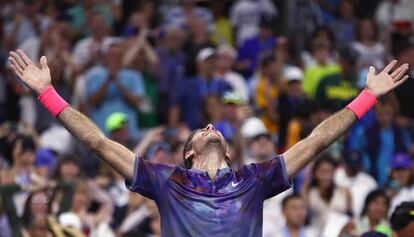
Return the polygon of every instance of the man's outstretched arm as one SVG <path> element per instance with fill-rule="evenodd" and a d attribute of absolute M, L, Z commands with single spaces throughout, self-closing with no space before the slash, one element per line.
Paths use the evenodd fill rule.
<path fill-rule="evenodd" d="M 132 180 L 135 155 L 130 151 L 121 145 L 106 138 L 102 131 L 88 118 L 69 106 L 64 106 L 65 101 L 51 101 L 51 99 L 57 98 L 53 93 L 45 94 L 46 90 L 52 91 L 50 73 L 45 56 L 40 59 L 40 69 L 20 50 L 16 52 L 10 52 L 9 60 L 12 68 L 17 76 L 31 89 L 41 96 L 53 108 L 47 108 L 56 116 L 69 132 L 86 146 L 94 151 L 103 161 L 107 163 L 128 180 Z M 60 105 L 55 105 L 60 103 Z"/>
<path fill-rule="evenodd" d="M 398 62 L 394 60 L 384 68 L 384 70 L 378 74 L 375 73 L 375 69 L 371 66 L 367 78 L 365 95 L 356 98 L 352 105 L 336 113 L 318 125 L 308 137 L 298 143 L 283 154 L 285 161 L 288 176 L 292 177 L 302 168 L 314 159 L 317 155 L 345 133 L 358 118 L 363 115 L 364 112 L 361 112 L 361 107 L 366 107 L 365 112 L 368 108 L 365 100 L 374 100 L 394 89 L 408 79 L 408 75 L 405 75 L 408 69 L 408 64 L 403 64 L 391 73 L 390 72 L 397 63 Z"/>

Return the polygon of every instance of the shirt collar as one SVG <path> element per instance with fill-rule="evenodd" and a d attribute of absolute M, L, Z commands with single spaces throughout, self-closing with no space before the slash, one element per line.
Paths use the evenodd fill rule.
<path fill-rule="evenodd" d="M 216 172 L 217 178 L 225 176 L 227 174 L 231 173 L 231 171 L 230 167 L 227 166 L 227 167 L 222 168 L 217 170 L 217 174 Z M 197 169 L 191 168 L 192 169 L 188 169 L 188 171 L 202 175 L 208 174 L 207 171 L 202 171 Z"/>

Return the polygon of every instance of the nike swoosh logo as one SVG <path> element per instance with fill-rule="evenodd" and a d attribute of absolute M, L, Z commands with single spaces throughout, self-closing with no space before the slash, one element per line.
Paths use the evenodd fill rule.
<path fill-rule="evenodd" d="M 233 187 L 235 187 L 240 184 L 238 183 L 234 183 L 232 180 L 231 185 Z"/>

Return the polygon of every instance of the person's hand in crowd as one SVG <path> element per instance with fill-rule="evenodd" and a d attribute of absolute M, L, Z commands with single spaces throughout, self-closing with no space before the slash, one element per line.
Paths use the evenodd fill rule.
<path fill-rule="evenodd" d="M 181 124 L 178 128 L 178 140 L 183 143 L 184 142 L 186 141 L 188 137 L 191 133 L 191 131 L 189 127 L 183 124 Z"/>
<path fill-rule="evenodd" d="M 237 112 L 237 118 L 239 121 L 240 127 L 244 120 L 254 115 L 254 113 L 252 107 L 248 105 L 241 105 L 243 106 L 239 106 Z"/>
<path fill-rule="evenodd" d="M 149 130 L 142 139 L 133 150 L 135 154 L 145 154 L 150 145 L 155 142 L 159 142 L 163 140 L 163 135 L 162 135 L 165 130 L 166 129 L 162 126 L 160 126 Z"/>
<path fill-rule="evenodd" d="M 356 232 L 356 227 L 355 222 L 351 220 L 347 223 L 345 225 L 342 229 L 339 235 L 340 236 L 354 237 L 358 237 L 358 234 Z"/>
<path fill-rule="evenodd" d="M 110 182 L 111 182 L 110 177 L 109 177 L 106 175 L 97 175 L 95 178 L 95 182 L 98 187 L 101 188 L 105 188 L 109 186 Z"/>
<path fill-rule="evenodd" d="M 0 125 L 0 139 L 2 139 L 10 135 L 11 131 L 11 123 L 9 122 L 5 122 L 1 124 Z"/>
<path fill-rule="evenodd" d="M 52 180 L 48 180 L 38 175 L 34 172 L 32 172 L 30 176 L 30 183 L 25 187 L 22 188 L 27 192 L 34 192 L 49 188 L 55 188 L 57 184 L 56 183 L 56 182 Z"/>

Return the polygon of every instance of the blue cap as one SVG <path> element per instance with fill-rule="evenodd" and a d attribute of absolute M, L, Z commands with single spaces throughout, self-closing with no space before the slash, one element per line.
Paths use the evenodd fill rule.
<path fill-rule="evenodd" d="M 390 167 L 393 169 L 407 169 L 411 168 L 412 162 L 411 164 L 411 159 L 409 155 L 404 153 L 397 153 L 392 159 L 390 162 Z"/>
<path fill-rule="evenodd" d="M 356 150 L 352 150 L 346 149 L 343 153 L 343 160 L 346 165 L 350 167 L 359 166 L 362 164 L 362 157 L 361 152 Z"/>
<path fill-rule="evenodd" d="M 50 169 L 53 168 L 56 162 L 56 158 L 55 155 L 52 150 L 45 148 L 41 148 L 36 151 L 36 152 L 35 166 L 40 167 L 38 166 L 47 167 Z"/>

